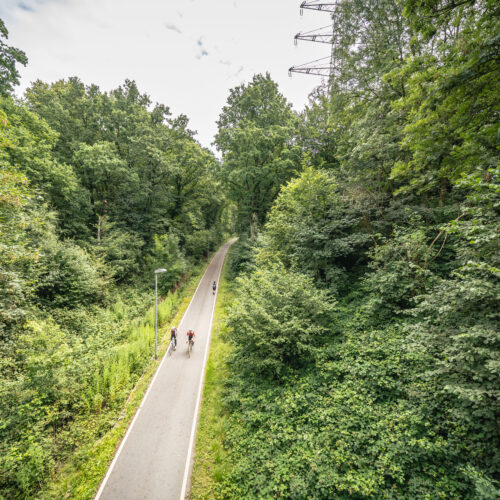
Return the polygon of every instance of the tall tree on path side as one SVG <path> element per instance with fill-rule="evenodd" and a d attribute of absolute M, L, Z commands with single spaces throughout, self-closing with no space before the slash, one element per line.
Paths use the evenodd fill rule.
<path fill-rule="evenodd" d="M 267 75 L 254 75 L 252 82 L 232 89 L 226 105 L 223 109 L 218 121 L 218 132 L 215 138 L 215 144 L 222 153 L 222 165 L 221 172 L 229 198 L 237 204 L 237 223 L 240 231 L 249 231 L 252 239 L 264 221 L 267 213 L 281 186 L 297 172 L 300 161 L 300 148 L 293 141 L 297 122 L 290 105 L 279 91 L 276 83 Z"/>

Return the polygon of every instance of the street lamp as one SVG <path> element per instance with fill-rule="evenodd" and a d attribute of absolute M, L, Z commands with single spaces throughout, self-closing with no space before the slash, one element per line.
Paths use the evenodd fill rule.
<path fill-rule="evenodd" d="M 155 361 L 157 358 L 157 280 L 158 274 L 166 272 L 166 269 L 161 268 L 156 270 L 155 271 Z"/>

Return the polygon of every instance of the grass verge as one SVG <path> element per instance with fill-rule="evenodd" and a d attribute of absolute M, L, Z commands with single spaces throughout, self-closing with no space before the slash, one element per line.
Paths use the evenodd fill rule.
<path fill-rule="evenodd" d="M 225 429 L 228 424 L 228 420 L 223 408 L 222 400 L 225 381 L 230 373 L 227 363 L 230 352 L 230 345 L 224 341 L 225 327 L 224 323 L 226 307 L 233 301 L 233 294 L 229 277 L 229 270 L 230 254 L 234 247 L 230 247 L 219 285 L 219 289 L 206 372 L 195 450 L 195 457 L 191 482 L 190 499 L 195 500 L 218 498 L 216 487 L 230 466 L 229 458 L 224 444 L 225 438 Z"/>
<path fill-rule="evenodd" d="M 165 303 L 166 307 L 162 309 L 163 303 L 159 304 L 158 359 L 151 358 L 141 376 L 130 393 L 124 405 L 121 409 L 112 408 L 109 412 L 98 415 L 93 415 L 94 421 L 82 421 L 75 424 L 75 430 L 83 442 L 87 438 L 88 444 L 80 446 L 68 461 L 60 467 L 50 485 L 38 494 L 37 498 L 45 500 L 60 499 L 72 499 L 85 500 L 94 498 L 101 481 L 104 477 L 116 451 L 130 424 L 140 404 L 168 346 L 170 338 L 169 334 L 170 324 L 178 324 L 188 306 L 207 265 L 206 262 L 196 268 L 186 283 L 175 293 L 180 294 L 179 300 L 175 301 L 175 305 Z M 93 435 L 93 430 L 103 425 L 103 420 L 109 422 L 111 429 L 103 435 L 96 441 L 88 438 Z M 146 313 L 143 321 L 149 324 L 154 316 L 154 307 Z"/>

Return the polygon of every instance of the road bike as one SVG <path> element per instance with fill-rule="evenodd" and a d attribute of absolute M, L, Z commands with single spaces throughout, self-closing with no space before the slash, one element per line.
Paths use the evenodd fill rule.
<path fill-rule="evenodd" d="M 177 340 L 174 336 L 174 338 L 171 338 L 170 344 L 169 355 L 171 356 L 173 351 L 177 350 L 176 349 Z"/>
<path fill-rule="evenodd" d="M 188 345 L 188 357 L 192 356 L 191 355 L 192 349 L 194 344 L 194 340 L 192 339 L 190 339 L 187 341 Z"/>

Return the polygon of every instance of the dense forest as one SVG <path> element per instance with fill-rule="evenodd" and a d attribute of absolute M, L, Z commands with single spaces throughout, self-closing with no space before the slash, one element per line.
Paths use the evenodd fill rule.
<path fill-rule="evenodd" d="M 221 159 L 199 145 L 185 115 L 174 117 L 165 105 L 155 104 L 130 81 L 107 93 L 74 77 L 53 83 L 34 82 L 20 99 L 13 95 L 20 78 L 16 65 L 28 63 L 25 53 L 7 44 L 7 28 L 0 24 L 0 498 L 29 498 L 39 495 L 80 444 L 98 439 L 115 424 L 121 407 L 151 356 L 151 320 L 141 321 L 151 302 L 151 276 L 157 266 L 169 269 L 159 282 L 163 294 L 176 287 L 186 274 L 234 231 L 240 236 L 229 260 L 234 299 L 228 307 L 222 334 L 229 350 L 220 402 L 224 468 L 213 468 L 210 498 L 360 499 L 365 498 L 489 499 L 500 497 L 500 443 L 499 222 L 500 5 L 493 0 L 339 0 L 333 16 L 335 71 L 331 78 L 312 92 L 308 107 L 296 113 L 268 73 L 232 89 L 219 118 L 215 143 Z"/>
<path fill-rule="evenodd" d="M 196 142 L 185 115 L 172 116 L 167 106 L 152 103 L 131 80 L 111 92 L 103 92 L 95 85 L 84 85 L 77 77 L 48 84 L 37 80 L 26 91 L 22 100 L 12 94 L 19 77 L 16 65 L 28 63 L 23 52 L 7 44 L 8 29 L 0 22 L 0 210 L 0 498 L 32 498 L 51 479 L 59 466 L 82 443 L 95 440 L 114 425 L 125 399 L 152 356 L 153 317 L 140 320 L 153 303 L 154 268 L 167 267 L 158 284 L 162 295 L 174 287 L 228 235 L 233 211 L 221 191 L 215 156 Z M 167 315 L 176 299 L 172 297 L 160 311 Z"/>
<path fill-rule="evenodd" d="M 222 153 L 226 195 L 237 204 L 237 220 L 241 237 L 231 261 L 233 276 L 237 276 L 234 301 L 227 311 L 225 338 L 231 349 L 222 403 L 223 447 L 213 463 L 210 498 L 408 498 L 500 498 L 499 397 L 500 380 L 499 331 L 499 200 L 500 6 L 497 1 L 371 1 L 341 0 L 334 13 L 336 71 L 328 83 L 314 91 L 305 112 L 295 115 L 268 74 L 232 90 L 220 119 L 216 144 Z"/>

